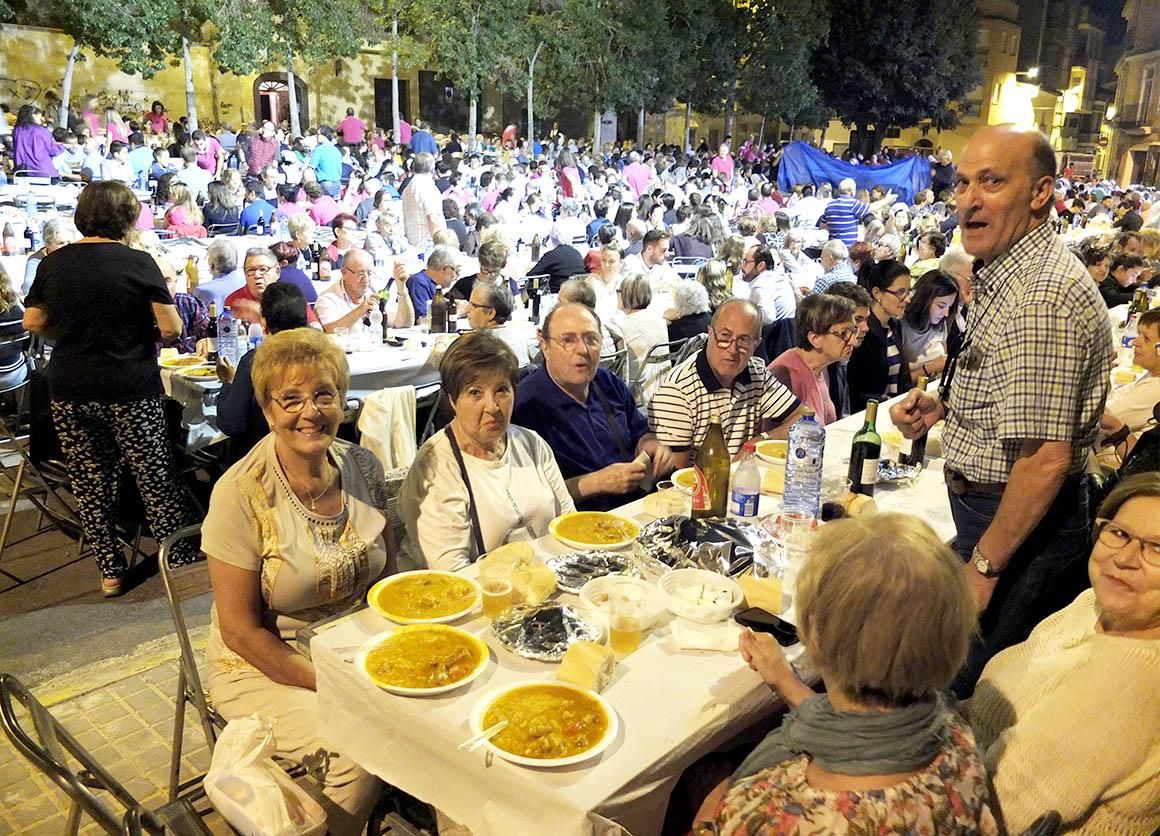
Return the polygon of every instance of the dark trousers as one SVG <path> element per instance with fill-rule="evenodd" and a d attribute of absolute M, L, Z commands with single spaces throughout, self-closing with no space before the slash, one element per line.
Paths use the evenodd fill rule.
<path fill-rule="evenodd" d="M 1002 650 L 1025 640 L 1039 622 L 1068 604 L 1088 585 L 1087 562 L 1091 547 L 1086 482 L 1072 477 L 1065 484 L 1041 521 L 1018 549 L 999 578 L 991 601 L 980 619 L 979 632 L 972 641 L 967 660 L 952 685 L 952 690 L 962 699 L 970 696 L 988 660 Z M 968 491 L 960 496 L 950 491 L 950 504 L 957 531 L 953 547 L 964 560 L 969 560 L 974 547 L 997 513 L 1001 496 Z"/>

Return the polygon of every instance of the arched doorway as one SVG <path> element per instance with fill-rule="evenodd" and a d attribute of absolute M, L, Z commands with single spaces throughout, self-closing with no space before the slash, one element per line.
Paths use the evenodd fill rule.
<path fill-rule="evenodd" d="M 258 121 L 268 119 L 278 125 L 289 119 L 289 90 L 286 72 L 270 72 L 258 76 L 254 82 L 254 112 Z M 300 124 L 302 128 L 310 124 L 307 87 L 300 77 L 295 76 L 295 84 Z"/>

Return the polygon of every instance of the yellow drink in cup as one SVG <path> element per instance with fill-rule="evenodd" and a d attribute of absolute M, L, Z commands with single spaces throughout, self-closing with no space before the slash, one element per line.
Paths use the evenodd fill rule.
<path fill-rule="evenodd" d="M 642 635 L 640 618 L 622 615 L 618 616 L 614 615 L 610 622 L 610 632 L 609 645 L 614 652 L 620 654 L 629 654 L 639 648 Z"/>
<path fill-rule="evenodd" d="M 634 652 L 639 646 L 642 638 L 645 594 L 641 588 L 632 584 L 620 584 L 612 588 L 609 599 L 610 618 L 609 623 L 609 645 L 614 652 L 622 655 Z"/>
<path fill-rule="evenodd" d="M 482 604 L 484 615 L 493 620 L 512 606 L 513 590 L 513 585 L 510 579 L 496 578 L 489 578 L 481 580 Z"/>

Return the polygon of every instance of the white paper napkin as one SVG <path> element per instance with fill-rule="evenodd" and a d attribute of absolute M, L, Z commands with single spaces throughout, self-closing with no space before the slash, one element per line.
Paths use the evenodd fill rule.
<path fill-rule="evenodd" d="M 692 650 L 726 652 L 737 652 L 741 626 L 730 620 L 712 624 L 698 624 L 682 618 L 674 618 L 670 625 L 670 642 L 674 650 Z"/>

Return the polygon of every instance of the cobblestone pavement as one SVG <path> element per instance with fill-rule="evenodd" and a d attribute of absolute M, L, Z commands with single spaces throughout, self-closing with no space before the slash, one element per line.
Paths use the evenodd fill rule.
<path fill-rule="evenodd" d="M 148 809 L 166 802 L 178 664 L 175 658 L 141 673 L 47 707 L 66 729 Z M 67 796 L 16 752 L 6 737 L 0 735 L 0 832 L 52 836 L 64 833 L 69 804 Z M 187 707 L 185 741 L 182 766 L 182 779 L 204 773 L 209 765 L 209 754 L 194 711 Z M 205 820 L 215 833 L 226 834 L 232 832 L 213 812 Z M 102 832 L 91 819 L 82 818 L 82 834 L 94 834 Z M 111 806 L 121 814 L 120 806 L 112 801 Z"/>

